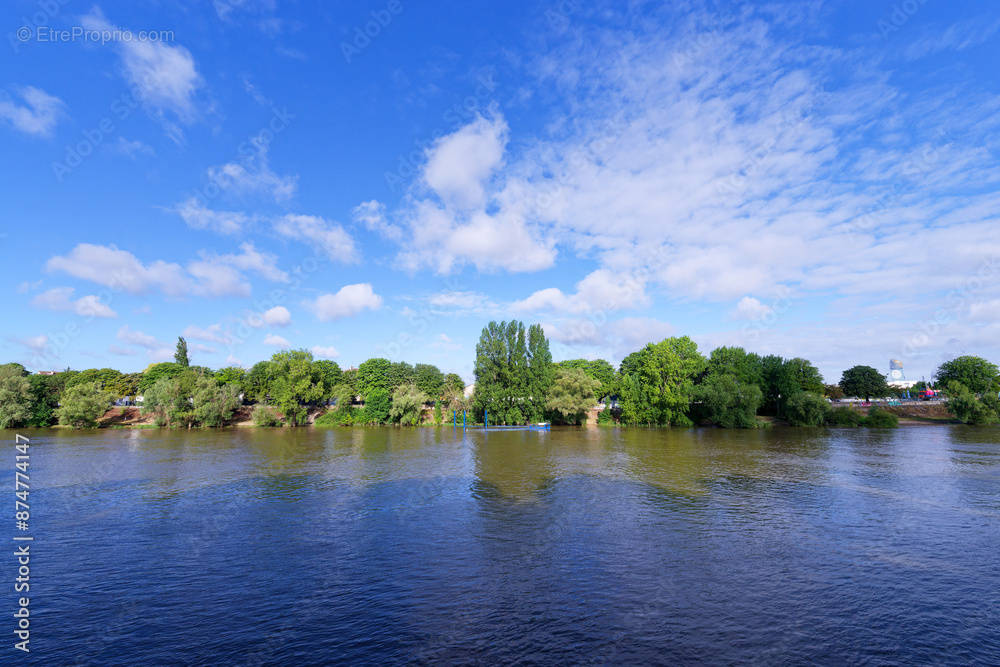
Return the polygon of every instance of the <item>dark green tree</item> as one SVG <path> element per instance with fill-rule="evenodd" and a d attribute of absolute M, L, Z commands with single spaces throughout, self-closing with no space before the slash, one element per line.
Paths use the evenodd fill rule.
<path fill-rule="evenodd" d="M 706 360 L 698 351 L 696 343 L 686 336 L 666 339 L 658 343 L 647 344 L 643 349 L 626 357 L 623 361 L 620 370 L 621 378 L 619 396 L 622 407 L 621 420 L 627 424 L 669 425 L 686 426 L 692 424 L 688 414 L 696 379 L 701 376 L 706 366 Z"/>
<path fill-rule="evenodd" d="M 360 364 L 357 371 L 357 390 L 362 397 L 366 397 L 375 390 L 383 390 L 388 394 L 392 388 L 392 362 L 384 358 L 371 358 Z"/>
<path fill-rule="evenodd" d="M 732 375 L 713 373 L 694 389 L 693 398 L 696 403 L 693 412 L 698 418 L 724 428 L 755 428 L 759 425 L 755 414 L 763 400 L 762 390 L 755 384 L 741 381 Z"/>
<path fill-rule="evenodd" d="M 996 365 L 980 357 L 967 355 L 955 358 L 940 365 L 935 375 L 936 381 L 940 386 L 947 386 L 952 382 L 958 382 L 975 394 L 981 394 L 989 392 L 996 393 L 1000 388 L 1000 373 Z"/>
<path fill-rule="evenodd" d="M 463 392 L 465 387 L 465 383 L 461 376 L 455 373 L 448 373 L 445 377 L 445 389 L 454 392 Z"/>
<path fill-rule="evenodd" d="M 187 367 L 189 366 L 188 348 L 186 341 L 183 337 L 178 337 L 174 358 L 175 363 L 180 366 Z"/>
<path fill-rule="evenodd" d="M 419 363 L 415 365 L 414 374 L 414 381 L 417 388 L 429 397 L 433 399 L 440 399 L 443 394 L 445 386 L 445 377 L 441 371 L 434 365 Z"/>
<path fill-rule="evenodd" d="M 885 397 L 889 392 L 889 388 L 883 375 L 876 369 L 870 366 L 858 365 L 843 372 L 839 385 L 847 396 L 861 397 L 868 401 L 872 397 Z"/>
<path fill-rule="evenodd" d="M 818 394 L 805 391 L 800 391 L 788 399 L 785 414 L 787 421 L 794 426 L 822 426 L 825 422 L 830 409 L 828 401 Z"/>

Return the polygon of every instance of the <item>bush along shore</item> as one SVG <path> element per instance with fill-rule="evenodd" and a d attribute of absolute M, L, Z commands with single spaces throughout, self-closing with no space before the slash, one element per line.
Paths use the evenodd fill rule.
<path fill-rule="evenodd" d="M 154 363 L 141 372 L 124 373 L 108 368 L 31 374 L 19 363 L 0 364 L 0 428 L 63 426 L 76 428 L 109 427 L 218 427 L 243 424 L 263 427 L 396 425 L 407 426 L 451 424 L 455 420 L 479 425 L 488 411 L 491 424 L 520 424 L 547 421 L 557 424 L 581 424 L 590 419 L 600 425 L 759 428 L 778 422 L 796 426 L 816 426 L 893 428 L 899 423 L 897 407 L 838 406 L 836 401 L 848 395 L 869 401 L 899 394 L 875 368 L 858 365 L 844 371 L 838 384 L 827 384 L 815 366 L 806 359 L 754 354 L 738 347 L 719 347 L 705 357 L 689 337 L 673 337 L 649 344 L 625 357 L 617 368 L 607 361 L 578 359 L 554 362 L 542 327 L 513 321 L 488 323 L 476 347 L 474 385 L 467 387 L 459 374 L 443 372 L 435 366 L 372 358 L 349 370 L 304 350 L 281 351 L 247 369 L 232 366 L 215 370 L 190 363 L 185 339 L 179 337 L 174 362 Z M 940 365 L 934 381 L 947 397 L 946 414 L 922 419 L 980 425 L 1000 422 L 1000 374 L 994 364 L 978 357 L 962 356 Z"/>

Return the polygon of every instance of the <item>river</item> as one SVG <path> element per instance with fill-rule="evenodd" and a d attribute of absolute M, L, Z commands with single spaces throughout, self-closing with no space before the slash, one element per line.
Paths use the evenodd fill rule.
<path fill-rule="evenodd" d="M 1000 429 L 915 425 L 894 430 L 776 428 L 763 431 L 571 429 L 487 433 L 440 428 L 21 431 L 31 438 L 31 655 L 38 664 L 213 664 L 445 663 L 614 664 L 629 663 L 1000 664 Z M 15 558 L 3 560 L 5 634 L 12 646 Z M 14 432 L 4 431 L 10 447 L 7 494 L 13 496 Z"/>

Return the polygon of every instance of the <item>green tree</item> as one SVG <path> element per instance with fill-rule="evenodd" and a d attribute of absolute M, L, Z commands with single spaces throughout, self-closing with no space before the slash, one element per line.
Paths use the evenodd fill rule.
<path fill-rule="evenodd" d="M 527 328 L 527 385 L 526 389 L 527 407 L 525 416 L 530 423 L 540 421 L 544 416 L 548 398 L 554 379 L 554 368 L 548 341 L 540 324 L 533 324 Z M 523 344 L 521 335 L 518 342 L 519 348 Z"/>
<path fill-rule="evenodd" d="M 830 409 L 828 401 L 818 394 L 805 391 L 801 391 L 788 398 L 785 415 L 789 423 L 794 426 L 822 426 L 825 422 Z"/>
<path fill-rule="evenodd" d="M 365 423 L 380 424 L 388 423 L 392 404 L 391 397 L 385 389 L 377 388 L 370 391 L 367 397 L 365 397 L 364 414 Z"/>
<path fill-rule="evenodd" d="M 997 392 L 1000 387 L 1000 374 L 996 365 L 980 357 L 967 355 L 955 358 L 940 365 L 935 375 L 936 381 L 940 386 L 947 386 L 952 382 L 958 382 L 975 394 L 981 394 L 989 392 Z"/>
<path fill-rule="evenodd" d="M 245 391 L 244 386 L 246 379 L 246 371 L 242 368 L 238 366 L 229 366 L 220 369 L 214 373 L 214 379 L 218 385 L 233 384 L 239 387 L 241 391 Z"/>
<path fill-rule="evenodd" d="M 847 396 L 861 397 L 868 401 L 872 397 L 883 397 L 888 394 L 889 389 L 884 376 L 872 366 L 857 365 L 843 372 L 839 385 Z"/>
<path fill-rule="evenodd" d="M 342 371 L 341 383 L 350 388 L 354 397 L 360 394 L 358 379 L 358 369 L 353 368 Z"/>
<path fill-rule="evenodd" d="M 476 387 L 473 399 L 473 406 L 478 419 L 482 419 L 487 410 L 490 422 L 513 424 L 542 419 L 553 376 L 553 367 L 547 339 L 539 325 L 533 325 L 526 331 L 521 321 L 490 322 L 483 330 L 476 348 L 475 379 Z"/>
<path fill-rule="evenodd" d="M 241 403 L 239 396 L 239 387 L 235 384 L 228 384 L 218 385 L 214 379 L 203 376 L 197 380 L 192 398 L 194 419 L 203 426 L 214 427 L 220 427 L 230 420 Z"/>
<path fill-rule="evenodd" d="M 271 388 L 273 380 L 273 370 L 270 361 L 260 361 L 253 365 L 246 375 L 243 386 L 245 395 L 253 401 L 261 403 L 266 403 L 270 400 Z"/>
<path fill-rule="evenodd" d="M 461 376 L 455 373 L 450 373 L 445 376 L 445 387 L 446 391 L 456 392 L 464 392 L 465 384 Z"/>
<path fill-rule="evenodd" d="M 144 392 L 153 385 L 160 379 L 164 377 L 169 378 L 177 378 L 185 372 L 186 368 L 173 362 L 164 362 L 160 363 L 152 364 L 143 371 L 142 378 L 139 383 L 139 391 Z"/>
<path fill-rule="evenodd" d="M 114 393 L 123 377 L 123 375 L 120 371 L 109 368 L 103 368 L 99 369 L 87 369 L 76 373 L 71 377 L 67 379 L 65 386 L 70 387 L 80 384 L 97 383 L 99 387 L 108 391 Z"/>
<path fill-rule="evenodd" d="M 414 385 L 409 384 L 398 387 L 392 395 L 389 417 L 392 421 L 405 426 L 419 425 L 423 408 L 428 399 L 427 395 Z"/>
<path fill-rule="evenodd" d="M 4 429 L 24 425 L 31 416 L 31 406 L 32 398 L 30 381 L 14 369 L 4 368 L 0 373 L 0 428 Z"/>
<path fill-rule="evenodd" d="M 805 359 L 801 358 L 793 358 L 785 361 L 785 365 L 792 380 L 801 391 L 817 394 L 821 394 L 824 389 L 824 383 L 823 378 L 819 371 L 812 363 Z"/>
<path fill-rule="evenodd" d="M 145 391 L 143 397 L 142 412 L 153 416 L 155 424 L 159 426 L 189 426 L 196 420 L 192 404 L 191 388 L 185 386 L 185 382 L 179 377 L 161 377 L 150 387 Z"/>
<path fill-rule="evenodd" d="M 28 371 L 22 364 L 14 362 L 4 364 L 0 365 L 0 377 L 13 376 L 17 376 L 21 377 L 30 375 Z"/>
<path fill-rule="evenodd" d="M 739 383 L 756 385 L 759 387 L 763 385 L 763 370 L 761 357 L 755 353 L 748 353 L 741 347 L 734 347 L 722 346 L 712 351 L 707 362 L 706 375 L 732 375 Z"/>
<path fill-rule="evenodd" d="M 445 386 L 445 378 L 442 372 L 434 365 L 418 363 L 414 368 L 414 382 L 417 388 L 431 398 L 438 399 L 442 397 Z"/>
<path fill-rule="evenodd" d="M 312 354 L 305 350 L 288 350 L 276 353 L 271 357 L 270 368 L 273 380 L 269 392 L 274 405 L 283 413 L 289 426 L 294 426 L 304 423 L 308 414 L 308 406 L 316 403 L 325 397 L 326 391 L 321 373 L 314 365 Z"/>
<path fill-rule="evenodd" d="M 628 356 L 623 360 L 620 371 L 621 380 L 619 396 L 622 406 L 622 421 L 627 424 L 672 425 L 684 426 L 691 423 L 688 413 L 694 389 L 694 380 L 701 375 L 706 366 L 706 360 L 698 351 L 696 343 L 687 337 L 673 337 L 655 344 L 649 343 L 641 350 Z"/>
<path fill-rule="evenodd" d="M 823 395 L 831 399 L 836 400 L 844 398 L 845 394 L 839 384 L 824 384 Z"/>
<path fill-rule="evenodd" d="M 323 388 L 323 397 L 328 398 L 332 396 L 334 388 L 341 384 L 342 380 L 342 372 L 338 364 L 332 360 L 321 359 L 313 362 L 313 367 Z"/>
<path fill-rule="evenodd" d="M 59 398 L 64 388 L 65 379 L 62 372 L 52 375 L 43 375 L 35 374 L 27 377 L 30 387 L 31 398 L 30 403 L 30 413 L 25 425 L 39 427 L 46 427 L 54 424 L 58 421 L 56 410 L 59 406 Z"/>
<path fill-rule="evenodd" d="M 398 387 L 408 384 L 413 384 L 415 377 L 415 370 L 413 366 L 403 361 L 391 363 L 389 371 L 389 389 L 390 393 L 394 392 Z"/>
<path fill-rule="evenodd" d="M 77 384 L 67 389 L 60 398 L 60 406 L 56 411 L 60 424 L 76 427 L 91 427 L 96 426 L 98 420 L 110 407 L 114 399 L 111 393 L 99 387 L 95 381 L 91 383 Z"/>
<path fill-rule="evenodd" d="M 617 385 L 617 374 L 614 367 L 604 359 L 589 360 L 585 359 L 572 359 L 558 362 L 556 367 L 581 369 L 590 377 L 599 381 L 600 385 L 595 392 L 595 398 L 599 400 L 604 397 L 615 393 Z"/>
<path fill-rule="evenodd" d="M 755 428 L 759 426 L 756 416 L 756 412 L 763 401 L 763 393 L 756 384 L 740 381 L 734 375 L 711 373 L 703 383 L 695 387 L 692 398 L 698 403 L 694 411 L 697 416 L 723 428 Z"/>
<path fill-rule="evenodd" d="M 963 384 L 953 380 L 947 384 L 948 401 L 947 408 L 958 420 L 966 424 L 975 425 L 983 425 L 997 423 L 1000 419 L 1000 415 L 995 407 L 995 401 L 991 401 L 993 395 L 989 394 L 989 399 L 983 401 L 979 398 Z"/>
<path fill-rule="evenodd" d="M 600 380 L 592 377 L 582 368 L 576 368 L 558 367 L 555 371 L 555 377 L 545 405 L 546 409 L 556 417 L 559 422 L 570 424 L 581 424 L 585 419 L 588 411 L 595 406 L 596 401 L 595 397 L 601 386 Z"/>
<path fill-rule="evenodd" d="M 392 388 L 392 362 L 384 358 L 371 358 L 360 364 L 357 370 L 358 393 L 365 398 L 372 392 L 376 390 L 382 390 L 388 393 Z"/>
<path fill-rule="evenodd" d="M 180 366 L 187 367 L 189 366 L 188 348 L 186 341 L 183 337 L 178 337 L 174 358 L 175 363 Z"/>

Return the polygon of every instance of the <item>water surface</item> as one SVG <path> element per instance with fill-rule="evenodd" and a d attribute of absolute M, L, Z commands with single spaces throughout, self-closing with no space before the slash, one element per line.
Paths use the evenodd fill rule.
<path fill-rule="evenodd" d="M 780 429 L 766 431 L 569 429 L 496 433 L 442 429 L 31 431 L 32 523 L 32 659 L 41 664 L 318 664 L 334 662 L 563 663 L 866 663 L 871 664 L 1000 663 L 1000 430 L 928 425 L 891 431 Z M 15 577 L 10 558 L 4 561 L 7 582 Z"/>

